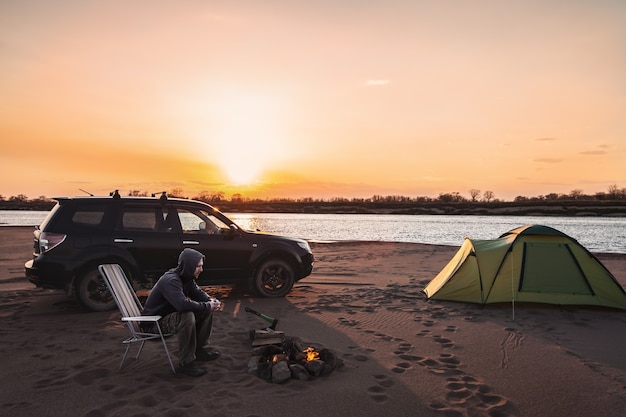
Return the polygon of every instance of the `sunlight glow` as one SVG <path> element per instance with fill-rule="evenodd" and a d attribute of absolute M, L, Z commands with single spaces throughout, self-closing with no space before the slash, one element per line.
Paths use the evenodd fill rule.
<path fill-rule="evenodd" d="M 286 117 L 284 107 L 280 101 L 269 95 L 243 93 L 220 99 L 219 105 L 215 106 L 216 128 L 214 156 L 215 160 L 229 180 L 236 185 L 249 185 L 259 181 L 265 169 L 278 161 L 287 154 L 284 126 Z"/>

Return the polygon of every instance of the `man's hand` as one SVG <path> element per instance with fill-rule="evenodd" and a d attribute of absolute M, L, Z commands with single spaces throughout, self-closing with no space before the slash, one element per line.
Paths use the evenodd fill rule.
<path fill-rule="evenodd" d="M 210 306 L 210 310 L 213 311 L 222 311 L 224 306 L 223 303 L 218 300 L 214 298 L 211 298 L 208 302 Z"/>

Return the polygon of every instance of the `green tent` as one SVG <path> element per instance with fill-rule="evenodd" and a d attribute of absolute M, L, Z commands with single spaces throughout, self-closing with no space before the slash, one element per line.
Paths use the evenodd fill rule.
<path fill-rule="evenodd" d="M 472 240 L 467 237 L 458 252 L 436 277 L 425 287 L 424 291 L 428 299 L 463 301 L 483 304 L 501 302 L 530 302 L 566 305 L 596 305 L 626 309 L 626 293 L 615 278 L 597 258 L 575 240 L 563 233 L 550 227 L 538 225 L 527 225 L 512 230 L 493 240 Z"/>

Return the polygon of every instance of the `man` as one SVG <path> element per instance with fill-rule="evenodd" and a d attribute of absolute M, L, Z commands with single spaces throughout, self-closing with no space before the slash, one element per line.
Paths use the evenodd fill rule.
<path fill-rule="evenodd" d="M 179 372 L 188 375 L 197 377 L 206 374 L 206 370 L 197 366 L 194 361 L 208 361 L 217 359 L 220 355 L 218 351 L 207 352 L 203 348 L 211 333 L 213 311 L 222 309 L 222 303 L 216 299 L 211 297 L 197 285 L 196 280 L 202 271 L 204 262 L 204 255 L 193 249 L 185 248 L 179 256 L 177 267 L 169 270 L 161 276 L 151 291 L 145 303 L 142 315 L 158 315 L 162 316 L 160 323 L 162 330 L 167 333 L 176 333 L 178 342 L 178 357 L 180 364 Z"/>

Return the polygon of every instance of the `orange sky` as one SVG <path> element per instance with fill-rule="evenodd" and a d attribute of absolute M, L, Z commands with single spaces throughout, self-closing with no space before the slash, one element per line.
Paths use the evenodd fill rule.
<path fill-rule="evenodd" d="M 80 189 L 103 195 L 114 189 L 153 192 L 181 187 L 190 198 L 202 191 L 236 193 L 251 197 L 370 197 L 374 195 L 434 196 L 455 191 L 469 198 L 469 189 L 490 190 L 500 199 L 580 191 L 591 194 L 626 185 L 626 3 L 620 0 L 438 1 L 305 1 L 292 0 L 176 1 L 0 0 L 0 194 L 36 196 L 81 195 Z"/>

